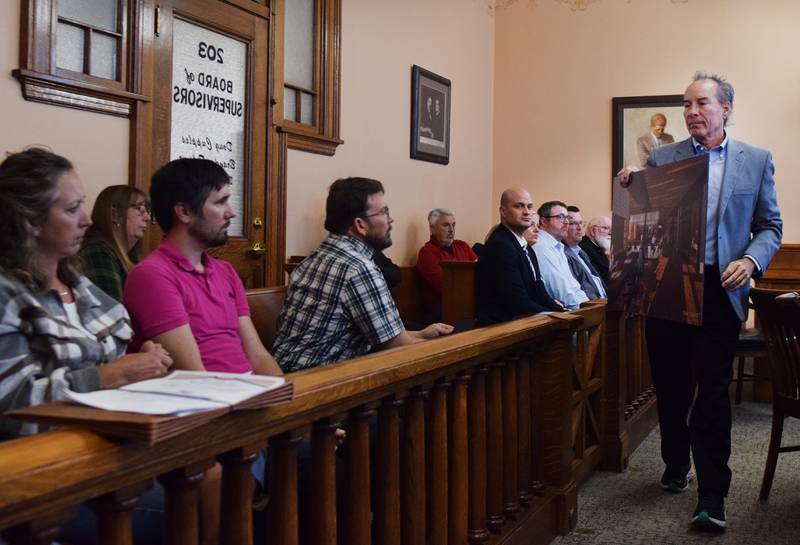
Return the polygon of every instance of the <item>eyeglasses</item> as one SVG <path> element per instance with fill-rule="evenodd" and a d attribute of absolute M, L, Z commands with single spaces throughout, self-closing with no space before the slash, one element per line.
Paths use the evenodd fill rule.
<path fill-rule="evenodd" d="M 390 216 L 390 211 L 388 206 L 385 207 L 376 213 L 370 214 L 363 214 L 362 216 L 363 218 L 367 218 L 377 216 L 384 215 L 388 217 Z"/>
<path fill-rule="evenodd" d="M 135 204 L 130 204 L 128 207 L 132 209 L 136 209 L 141 215 L 149 214 L 150 216 L 151 212 L 150 206 L 144 203 L 137 203 Z"/>
<path fill-rule="evenodd" d="M 586 221 L 570 221 L 569 220 L 568 225 L 572 227 L 577 226 L 585 227 L 586 225 Z"/>
<path fill-rule="evenodd" d="M 561 222 L 564 222 L 568 217 L 567 215 L 563 214 L 560 214 L 556 215 L 548 215 L 543 217 L 553 219 L 557 219 Z"/>
<path fill-rule="evenodd" d="M 607 226 L 602 226 L 596 225 L 594 227 L 602 232 L 609 232 L 611 231 L 611 227 Z"/>

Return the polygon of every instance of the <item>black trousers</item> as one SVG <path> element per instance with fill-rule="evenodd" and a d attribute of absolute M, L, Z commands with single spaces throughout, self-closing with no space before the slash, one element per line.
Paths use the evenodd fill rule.
<path fill-rule="evenodd" d="M 719 281 L 719 268 L 705 266 L 703 321 L 700 327 L 651 318 L 646 320 L 646 337 L 654 384 L 656 390 L 661 438 L 661 453 L 666 466 L 665 476 L 672 480 L 686 474 L 690 466 L 690 449 L 696 466 L 699 493 L 726 496 L 730 487 L 731 471 L 728 465 L 731 449 L 731 405 L 728 391 L 732 376 L 732 365 L 741 323 Z M 697 386 L 696 400 L 693 375 Z"/>

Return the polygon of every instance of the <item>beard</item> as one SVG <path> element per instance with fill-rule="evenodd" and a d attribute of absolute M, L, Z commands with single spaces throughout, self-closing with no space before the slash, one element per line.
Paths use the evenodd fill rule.
<path fill-rule="evenodd" d="M 189 234 L 208 248 L 222 246 L 227 242 L 228 236 L 227 229 L 230 223 L 227 223 L 224 227 L 215 233 L 213 233 L 205 229 L 203 229 L 201 225 L 194 224 L 189 227 Z"/>
<path fill-rule="evenodd" d="M 606 251 L 609 251 L 611 246 L 611 238 L 609 237 L 601 237 L 596 240 L 595 239 L 596 244 Z"/>
<path fill-rule="evenodd" d="M 364 241 L 372 248 L 377 251 L 381 251 L 391 246 L 392 244 L 390 233 L 387 232 L 385 236 L 382 236 L 370 233 L 366 235 Z"/>

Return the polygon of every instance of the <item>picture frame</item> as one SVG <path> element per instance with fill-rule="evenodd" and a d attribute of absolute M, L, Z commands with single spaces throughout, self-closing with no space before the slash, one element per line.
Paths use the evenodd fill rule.
<path fill-rule="evenodd" d="M 671 142 L 678 142 L 689 137 L 683 117 L 683 95 L 659 95 L 655 96 L 616 97 L 612 98 L 612 179 L 623 167 L 631 165 L 642 167 L 651 148 Z M 656 113 L 664 116 L 666 123 L 662 129 L 664 137 L 656 138 L 651 131 L 651 123 Z"/>
<path fill-rule="evenodd" d="M 413 65 L 411 83 L 411 118 L 410 157 L 414 159 L 437 163 L 445 165 L 449 164 L 450 144 L 451 80 L 423 68 L 417 65 Z"/>

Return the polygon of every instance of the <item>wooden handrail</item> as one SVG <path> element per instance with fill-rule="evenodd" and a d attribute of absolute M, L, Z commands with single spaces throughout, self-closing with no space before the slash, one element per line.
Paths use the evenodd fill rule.
<path fill-rule="evenodd" d="M 482 370 L 493 364 L 504 367 L 498 377 L 507 392 L 531 392 L 527 398 L 492 408 L 502 412 L 500 433 L 513 433 L 500 445 L 484 445 L 476 448 L 534 449 L 530 452 L 505 451 L 506 459 L 533 465 L 503 476 L 504 504 L 520 511 L 502 527 L 500 523 L 493 529 L 509 536 L 521 531 L 550 533 L 553 527 L 563 534 L 575 523 L 573 431 L 569 422 L 573 401 L 571 369 L 564 361 L 578 361 L 575 335 L 602 322 L 603 306 L 569 313 L 527 318 L 292 374 L 296 393 L 294 401 L 260 410 L 230 413 L 190 432 L 151 446 L 110 440 L 84 430 L 66 429 L 0 443 L 0 531 L 47 519 L 90 499 L 133 487 L 169 472 L 207 466 L 214 458 L 248 465 L 254 450 L 268 441 L 278 449 L 269 462 L 283 479 L 269 484 L 288 483 L 297 438 L 314 428 L 312 465 L 331 487 L 332 457 L 326 454 L 334 424 L 348 413 L 356 420 L 378 407 L 379 422 L 391 422 L 410 393 L 419 389 L 439 392 L 446 397 L 427 396 L 425 404 L 457 398 L 459 407 L 480 400 L 479 412 L 439 405 L 440 410 L 456 415 L 460 426 L 489 408 L 489 396 L 472 396 L 470 376 L 483 378 Z M 467 503 L 447 502 L 447 485 L 437 509 L 456 509 L 450 526 L 430 528 L 438 542 L 444 534 L 465 535 Z M 456 433 L 442 432 L 432 445 L 453 449 L 454 459 L 444 452 L 438 464 L 462 463 L 468 451 L 463 428 Z M 286 496 L 283 489 L 270 491 L 271 522 L 282 527 L 270 529 L 291 542 L 296 528 L 279 512 L 294 492 Z M 317 533 L 332 524 L 331 489 L 327 487 L 325 511 L 316 511 Z M 469 536 L 484 536 L 484 530 L 473 525 L 487 518 L 478 506 L 470 505 Z M 463 489 L 464 464 L 454 471 L 437 474 L 436 478 L 453 479 L 450 489 Z M 487 467 L 469 465 L 469 482 L 479 482 Z M 405 518 L 383 522 L 382 532 L 408 526 Z M 390 434 L 367 440 L 387 439 L 383 450 L 398 446 Z M 369 521 L 342 513 L 338 520 Z M 529 376 L 531 384 L 508 383 Z M 364 460 L 363 441 L 357 453 Z M 393 471 L 408 471 L 405 463 Z M 242 480 L 228 479 L 231 487 Z"/>

